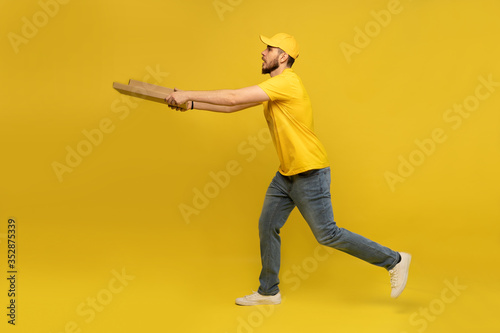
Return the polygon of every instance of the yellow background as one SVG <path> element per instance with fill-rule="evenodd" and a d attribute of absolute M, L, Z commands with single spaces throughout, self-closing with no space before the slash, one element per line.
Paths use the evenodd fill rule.
<path fill-rule="evenodd" d="M 500 227 L 499 222 L 500 86 L 493 91 L 456 129 L 443 118 L 448 109 L 474 95 L 482 77 L 500 82 L 499 1 L 321 1 L 207 0 L 177 1 L 71 1 L 52 8 L 52 17 L 45 15 L 39 1 L 0 1 L 0 139 L 1 144 L 0 215 L 1 267 L 0 300 L 2 332 L 376 332 L 500 332 L 498 321 Z M 391 300 L 388 273 L 337 251 L 328 255 L 320 249 L 302 217 L 295 210 L 283 230 L 282 287 L 284 303 L 276 307 L 236 307 L 233 299 L 257 289 L 260 266 L 257 223 L 265 191 L 278 165 L 274 150 L 263 130 L 266 126 L 261 107 L 227 115 L 197 111 L 177 114 L 160 104 L 130 99 L 128 105 L 112 87 L 112 81 L 126 83 L 130 78 L 182 89 L 237 88 L 256 84 L 267 78 L 260 74 L 261 33 L 269 36 L 282 31 L 295 35 L 303 51 L 293 68 L 301 77 L 312 99 L 317 133 L 324 144 L 332 164 L 332 197 L 337 223 L 394 249 L 414 254 L 408 285 L 400 299 Z M 6 239 L 8 217 L 15 217 L 18 227 L 17 326 L 7 325 Z M 401 156 L 406 159 L 418 149 L 414 141 L 430 138 L 435 128 L 442 129 L 447 138 L 402 182 L 389 185 L 386 172 L 397 174 Z M 85 131 L 97 130 L 104 119 L 111 128 L 74 169 L 58 179 L 52 163 L 66 164 L 67 147 L 85 146 Z M 40 26 L 35 35 L 14 47 L 8 36 L 23 36 L 23 26 L 37 18 Z M 212 197 L 198 204 L 197 213 L 183 218 L 180 207 L 194 207 L 195 191 L 208 187 Z M 230 162 L 238 166 L 225 188 L 216 187 L 210 174 L 224 171 Z M 365 44 L 347 58 L 340 46 L 356 46 L 356 36 L 367 27 L 372 29 Z M 81 312 L 93 298 L 102 304 L 92 317 Z M 398 8 L 381 26 L 372 13 Z M 125 272 L 129 279 L 121 289 L 112 272 Z M 464 287 L 453 292 L 449 283 Z M 148 72 L 159 69 L 156 80 Z"/>

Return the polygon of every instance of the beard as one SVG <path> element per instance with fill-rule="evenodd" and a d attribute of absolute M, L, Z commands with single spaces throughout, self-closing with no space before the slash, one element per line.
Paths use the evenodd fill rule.
<path fill-rule="evenodd" d="M 264 62 L 262 69 L 262 74 L 266 74 L 270 73 L 279 67 L 278 57 L 277 57 L 272 61 L 271 61 L 267 67 Z"/>

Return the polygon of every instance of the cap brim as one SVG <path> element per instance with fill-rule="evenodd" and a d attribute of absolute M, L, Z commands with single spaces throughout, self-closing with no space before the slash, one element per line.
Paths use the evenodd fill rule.
<path fill-rule="evenodd" d="M 260 38 L 263 43 L 270 46 L 275 47 L 277 46 L 272 44 L 274 44 L 271 39 L 262 35 L 260 35 Z"/>

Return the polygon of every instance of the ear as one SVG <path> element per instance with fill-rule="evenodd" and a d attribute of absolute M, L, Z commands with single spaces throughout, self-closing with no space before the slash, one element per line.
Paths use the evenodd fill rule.
<path fill-rule="evenodd" d="M 281 52 L 279 59 L 280 63 L 286 63 L 288 59 L 289 55 L 285 52 L 283 52 L 282 54 Z"/>

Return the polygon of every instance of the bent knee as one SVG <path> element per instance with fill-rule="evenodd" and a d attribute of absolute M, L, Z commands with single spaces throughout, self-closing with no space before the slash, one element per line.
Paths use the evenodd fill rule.
<path fill-rule="evenodd" d="M 342 229 L 338 227 L 335 224 L 327 229 L 320 232 L 315 233 L 315 236 L 319 244 L 327 246 L 330 246 L 337 240 L 341 237 Z"/>

